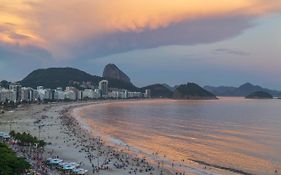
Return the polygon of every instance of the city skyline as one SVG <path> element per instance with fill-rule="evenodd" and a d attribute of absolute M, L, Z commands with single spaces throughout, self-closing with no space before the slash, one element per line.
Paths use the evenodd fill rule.
<path fill-rule="evenodd" d="M 277 78 L 281 73 L 280 67 L 281 63 L 281 37 L 278 33 L 281 29 L 281 0 L 273 0 L 265 2 L 261 0 L 241 0 L 233 2 L 223 0 L 207 1 L 188 1 L 179 0 L 171 2 L 167 0 L 141 1 L 112 0 L 100 1 L 96 0 L 68 1 L 64 0 L 51 5 L 50 1 L 17 0 L 13 1 L 0 0 L 0 80 L 18 81 L 22 79 L 29 73 L 37 68 L 56 67 L 75 67 L 95 75 L 101 75 L 103 67 L 108 63 L 115 63 L 130 77 L 135 85 L 140 86 L 156 83 L 167 83 L 171 86 L 188 82 L 195 82 L 201 85 L 222 85 L 237 86 L 243 83 L 248 82 L 270 88 L 281 89 L 281 83 Z"/>

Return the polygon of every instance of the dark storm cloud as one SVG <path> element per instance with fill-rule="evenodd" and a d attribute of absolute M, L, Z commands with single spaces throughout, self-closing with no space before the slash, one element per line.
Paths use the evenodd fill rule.
<path fill-rule="evenodd" d="M 86 42 L 80 43 L 80 47 L 76 48 L 75 53 L 78 53 L 77 57 L 87 58 L 91 58 L 103 56 L 123 52 L 125 52 L 136 49 L 144 49 L 170 45 L 190 45 L 211 43 L 220 41 L 232 38 L 241 34 L 244 30 L 253 26 L 251 22 L 252 18 L 241 16 L 228 16 L 226 17 L 217 17 L 199 20 L 189 21 L 185 21 L 177 23 L 172 24 L 166 27 L 153 30 L 145 29 L 140 32 L 123 32 L 121 31 L 104 35 L 97 38 L 87 40 Z"/>

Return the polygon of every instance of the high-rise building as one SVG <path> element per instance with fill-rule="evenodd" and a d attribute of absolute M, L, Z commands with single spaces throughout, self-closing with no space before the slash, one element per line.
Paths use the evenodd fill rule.
<path fill-rule="evenodd" d="M 71 92 L 67 94 L 71 94 L 69 99 L 73 100 L 77 100 L 78 94 L 78 89 L 74 87 L 73 87 L 69 86 L 71 87 L 66 87 L 65 93 L 69 92 Z M 73 99 L 73 92 L 75 96 L 75 99 Z"/>
<path fill-rule="evenodd" d="M 16 95 L 16 102 L 20 101 L 21 99 L 21 85 L 14 83 L 16 84 L 10 84 L 9 87 L 10 90 L 15 91 Z"/>
<path fill-rule="evenodd" d="M 65 99 L 70 100 L 76 100 L 77 99 L 76 94 L 74 91 L 70 90 L 66 91 L 65 92 Z"/>
<path fill-rule="evenodd" d="M 64 90 L 63 92 L 61 88 L 57 88 L 54 92 L 54 99 L 57 100 L 64 100 L 65 98 L 65 94 Z"/>
<path fill-rule="evenodd" d="M 28 102 L 33 101 L 33 93 L 34 95 L 33 90 L 32 88 L 28 88 L 24 87 L 22 88 L 21 89 L 21 101 L 25 101 Z"/>
<path fill-rule="evenodd" d="M 85 89 L 83 92 L 83 99 L 93 99 L 94 97 L 94 91 L 91 89 Z"/>
<path fill-rule="evenodd" d="M 7 89 L 0 89 L 0 102 L 5 102 L 6 100 L 16 102 L 16 91 Z"/>
<path fill-rule="evenodd" d="M 147 98 L 151 98 L 151 90 L 150 89 L 146 89 L 145 92 L 144 97 Z"/>
<path fill-rule="evenodd" d="M 108 94 L 108 81 L 107 80 L 103 80 L 99 82 L 99 88 L 101 91 L 103 97 L 106 97 Z"/>
<path fill-rule="evenodd" d="M 79 90 L 78 93 L 77 98 L 78 100 L 82 100 L 83 98 L 83 91 Z"/>

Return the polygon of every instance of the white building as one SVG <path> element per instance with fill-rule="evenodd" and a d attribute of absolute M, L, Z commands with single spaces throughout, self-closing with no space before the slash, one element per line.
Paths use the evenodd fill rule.
<path fill-rule="evenodd" d="M 110 92 L 109 91 L 108 96 L 109 98 L 124 99 L 128 98 L 127 97 L 128 91 L 126 90 L 114 90 Z"/>
<path fill-rule="evenodd" d="M 44 99 L 48 100 L 52 100 L 53 98 L 53 90 L 51 89 L 45 89 L 45 94 Z"/>
<path fill-rule="evenodd" d="M 83 99 L 93 99 L 94 97 L 94 90 L 92 89 L 85 89 L 83 92 Z"/>
<path fill-rule="evenodd" d="M 102 97 L 102 93 L 100 89 L 95 89 L 94 92 L 94 98 L 96 98 L 97 99 Z"/>
<path fill-rule="evenodd" d="M 21 101 L 25 101 L 28 102 L 33 101 L 33 89 L 31 88 L 30 88 L 25 87 L 21 88 Z"/>
<path fill-rule="evenodd" d="M 107 97 L 108 93 L 108 81 L 107 80 L 103 80 L 99 82 L 99 88 L 101 91 L 103 97 Z"/>
<path fill-rule="evenodd" d="M 33 101 L 38 101 L 40 97 L 39 98 L 39 94 L 37 90 L 33 90 Z"/>
<path fill-rule="evenodd" d="M 8 89 L 0 89 L 0 102 L 5 102 L 6 100 L 10 101 L 17 102 L 17 95 L 16 91 Z"/>
<path fill-rule="evenodd" d="M 53 91 L 50 89 L 45 89 L 41 86 L 38 86 L 37 88 L 38 96 L 40 100 L 52 100 L 53 98 Z"/>
<path fill-rule="evenodd" d="M 150 89 L 146 89 L 144 95 L 145 98 L 151 98 L 151 90 Z"/>
<path fill-rule="evenodd" d="M 77 99 L 80 100 L 84 99 L 83 98 L 83 91 L 81 91 L 79 90 L 77 95 Z"/>
<path fill-rule="evenodd" d="M 142 98 L 143 94 L 140 92 L 128 92 L 128 98 Z"/>
<path fill-rule="evenodd" d="M 21 97 L 21 85 L 17 84 L 10 84 L 9 87 L 10 90 L 15 91 L 16 95 L 16 101 L 20 101 Z"/>
<path fill-rule="evenodd" d="M 77 99 L 76 94 L 76 92 L 71 90 L 67 90 L 69 91 L 65 91 L 65 99 L 72 100 L 76 100 Z"/>
<path fill-rule="evenodd" d="M 65 94 L 64 90 L 63 92 L 61 88 L 57 88 L 54 92 L 54 100 L 64 100 L 65 98 Z"/>

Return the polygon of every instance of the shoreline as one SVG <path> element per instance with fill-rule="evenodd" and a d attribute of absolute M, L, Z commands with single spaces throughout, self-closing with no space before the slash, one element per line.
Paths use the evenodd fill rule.
<path fill-rule="evenodd" d="M 38 105 L 27 105 L 6 113 L 4 115 L 0 115 L 0 131 L 9 131 L 9 125 L 6 124 L 13 121 L 11 129 L 20 132 L 28 132 L 35 136 L 40 135 L 42 139 L 49 143 L 46 147 L 44 157 L 45 159 L 57 156 L 66 161 L 75 161 L 81 163 L 83 168 L 89 170 L 89 174 L 96 174 L 98 167 L 103 167 L 99 172 L 100 175 L 108 175 L 106 174 L 118 175 L 131 174 L 135 174 L 135 172 L 140 175 L 149 173 L 158 175 L 162 173 L 163 175 L 176 174 L 168 165 L 170 163 L 169 160 L 162 156 L 148 157 L 152 155 L 141 153 L 139 154 L 132 151 L 128 152 L 126 151 L 127 146 L 133 149 L 133 147 L 124 143 L 123 147 L 117 147 L 120 142 L 117 139 L 114 147 L 103 140 L 103 135 L 90 128 L 90 129 L 98 134 L 94 135 L 89 132 L 89 128 L 83 126 L 73 114 L 74 109 L 75 111 L 87 106 L 114 103 L 119 103 L 131 101 L 135 102 L 140 100 L 108 100 L 104 101 L 98 101 L 67 103 L 62 103 Z M 179 167 L 185 169 L 184 172 L 195 174 L 238 174 L 231 172 L 222 170 L 209 166 L 205 170 L 203 165 L 197 162 L 188 161 L 184 166 L 177 163 L 174 163 L 175 167 Z M 156 162 L 150 162 L 150 158 L 164 162 L 165 166 L 158 168 Z M 42 129 L 40 134 L 38 128 L 39 123 L 45 125 Z M 119 162 L 126 162 L 127 160 L 126 166 Z"/>
<path fill-rule="evenodd" d="M 114 175 L 135 174 L 145 175 L 146 174 L 171 174 L 151 166 L 144 158 L 134 157 L 121 150 L 117 150 L 104 144 L 103 140 L 99 137 L 93 137 L 91 136 L 83 130 L 75 119 L 69 115 L 71 110 L 79 107 L 108 102 L 110 101 L 90 101 L 92 102 L 43 104 L 41 105 L 24 105 L 11 111 L 8 111 L 4 114 L 0 116 L 0 131 L 4 131 L 8 132 L 13 129 L 17 132 L 27 132 L 39 138 L 44 140 L 48 143 L 45 148 L 45 151 L 43 155 L 45 159 L 52 157 L 58 157 L 68 162 L 74 161 L 82 164 L 81 167 L 87 170 L 89 175 L 98 173 L 102 175 L 110 174 Z M 40 130 L 38 125 L 44 125 Z"/>
<path fill-rule="evenodd" d="M 86 104 L 79 106 L 74 106 L 67 109 L 63 112 L 64 117 L 71 118 L 70 120 L 73 120 L 75 127 L 79 127 L 78 128 L 78 130 L 83 130 L 83 133 L 89 138 L 93 138 L 100 139 L 102 143 L 102 145 L 106 147 L 112 151 L 115 151 L 130 159 L 134 160 L 138 159 L 145 163 L 148 167 L 151 167 L 148 169 L 153 169 L 154 172 L 151 172 L 151 174 L 160 174 L 167 175 L 174 174 L 167 169 L 163 168 L 157 168 L 156 164 L 151 164 L 147 161 L 147 157 L 142 153 L 141 154 L 141 150 L 133 150 L 134 148 L 127 144 L 117 138 L 113 138 L 112 136 L 108 136 L 105 140 L 105 135 L 96 130 L 93 129 L 83 121 L 82 117 L 77 114 L 78 111 L 83 110 L 83 108 L 95 105 L 105 105 L 115 103 L 129 102 L 142 101 L 146 101 L 149 99 L 142 100 L 109 100 L 87 104 Z M 139 174 L 143 174 L 141 173 L 136 173 Z M 75 129 L 77 132 L 77 128 Z"/>
<path fill-rule="evenodd" d="M 130 145 L 123 141 L 110 135 L 102 133 L 94 129 L 85 122 L 86 122 L 78 113 L 79 111 L 83 111 L 83 109 L 93 105 L 105 105 L 115 103 L 131 102 L 133 100 L 120 100 L 121 101 L 106 101 L 103 103 L 97 103 L 85 105 L 78 107 L 73 107 L 69 109 L 68 114 L 78 122 L 81 128 L 84 128 L 91 136 L 95 136 L 101 138 L 105 138 L 106 143 L 104 144 L 109 145 L 115 149 L 115 148 L 127 151 L 128 154 L 133 155 L 141 155 L 147 159 L 156 167 L 160 165 L 167 174 L 177 174 L 179 175 L 187 173 L 190 174 L 202 174 L 202 175 L 206 174 L 210 175 L 227 174 L 231 175 L 238 174 L 249 174 L 239 170 L 221 166 L 215 166 L 207 163 L 203 164 L 200 160 L 198 161 L 187 159 L 188 164 L 182 164 L 185 162 L 174 162 L 166 157 L 165 155 L 159 155 L 158 153 L 154 153 L 150 154 Z M 134 100 L 132 102 L 146 101 L 146 100 Z M 173 101 L 177 99 L 167 99 Z M 184 171 L 186 173 L 180 173 Z"/>

